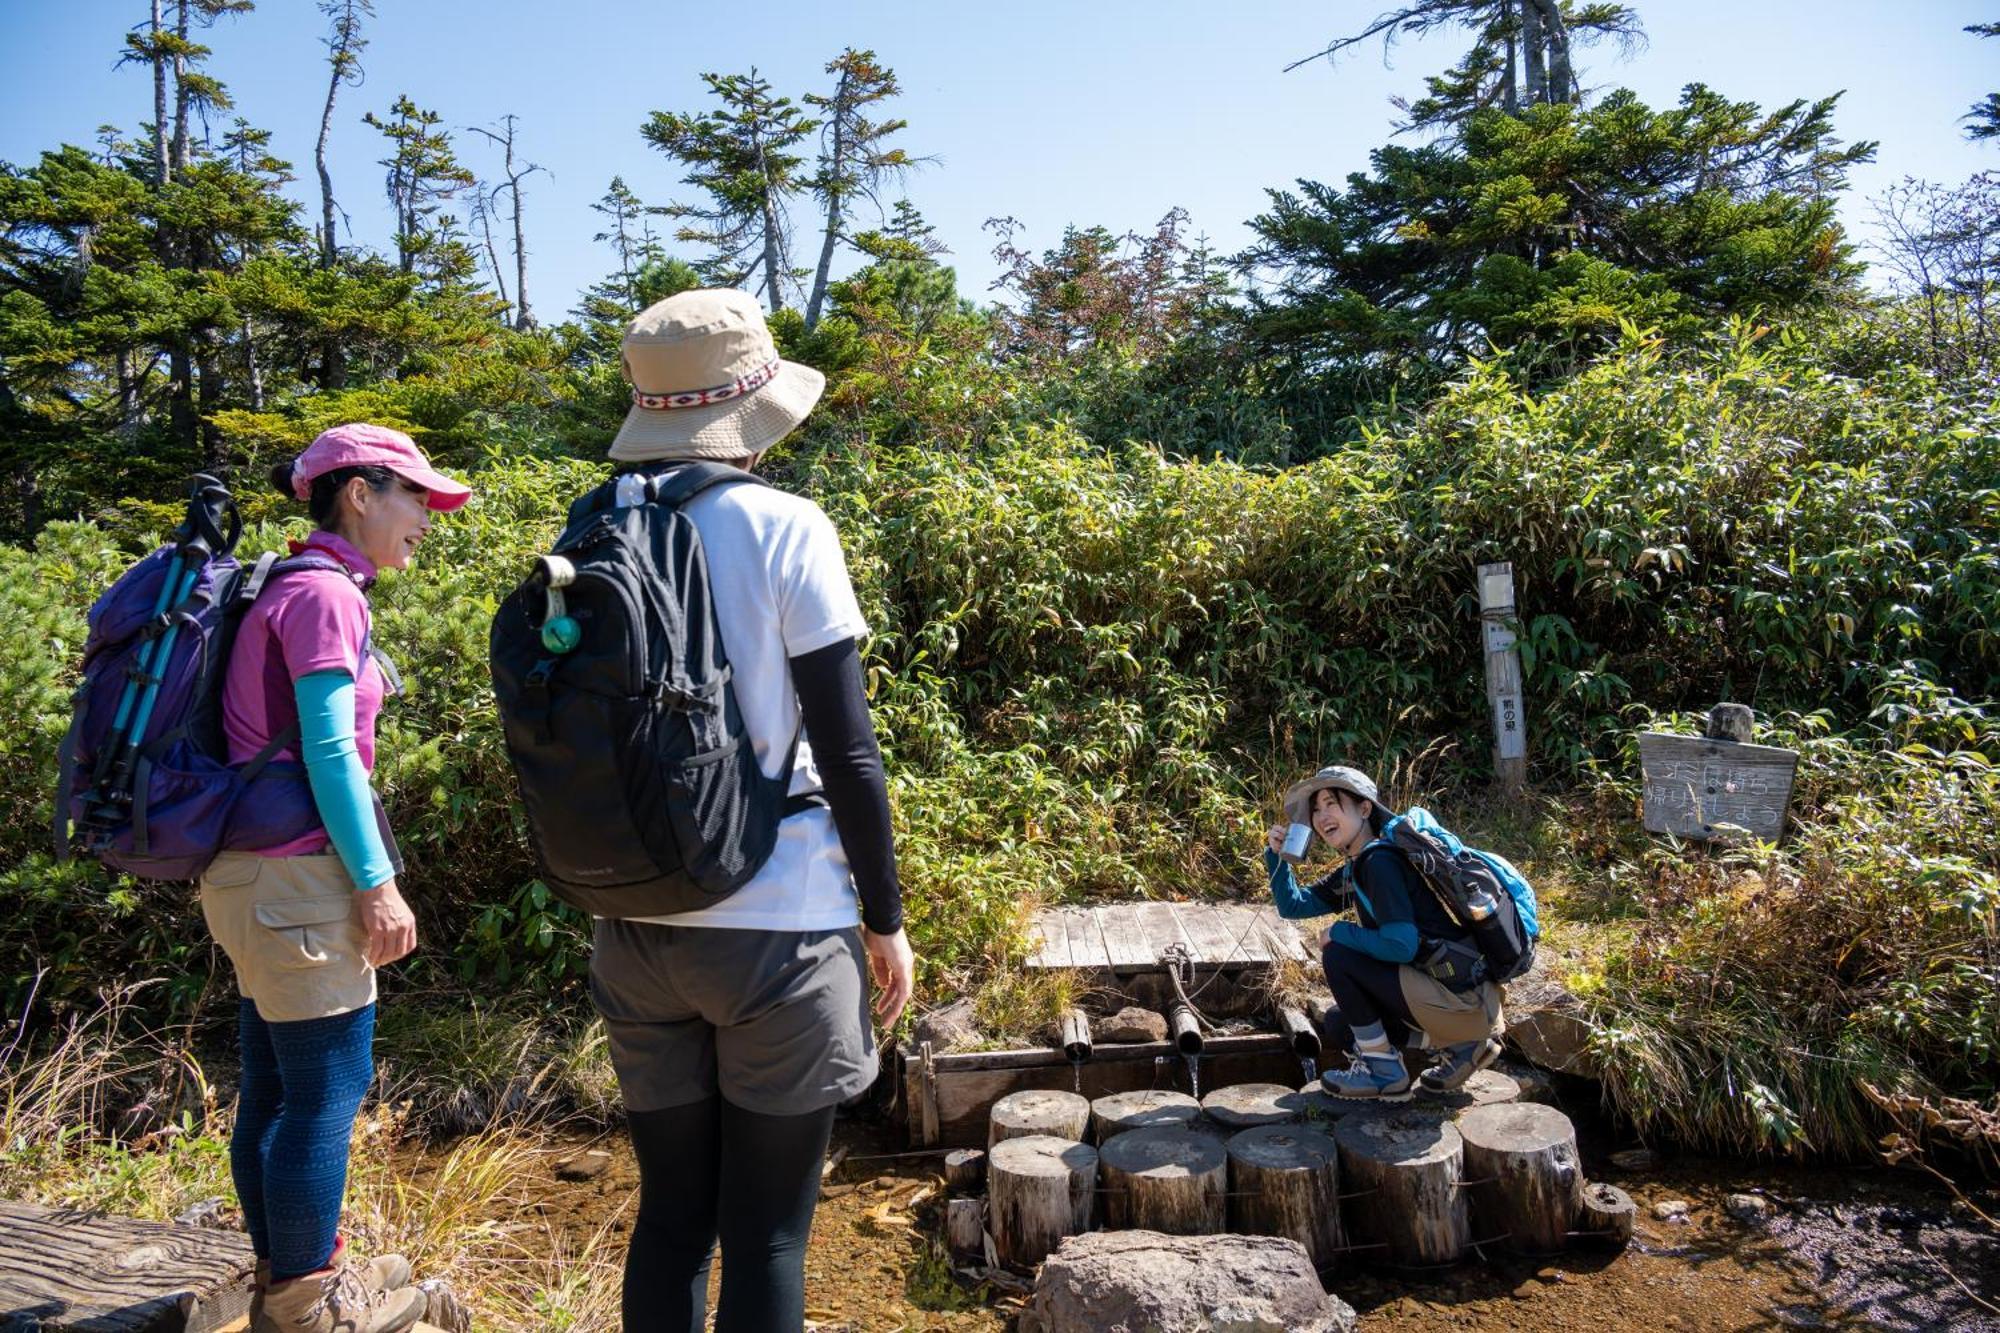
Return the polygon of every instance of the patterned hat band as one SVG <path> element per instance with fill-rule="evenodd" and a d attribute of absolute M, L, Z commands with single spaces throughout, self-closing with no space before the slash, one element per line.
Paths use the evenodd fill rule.
<path fill-rule="evenodd" d="M 650 394 L 634 388 L 630 397 L 636 406 L 651 410 L 665 410 L 706 406 L 730 400 L 754 392 L 774 379 L 781 365 L 780 359 L 774 358 L 767 363 L 727 384 L 702 390 L 681 391 L 664 394 Z"/>

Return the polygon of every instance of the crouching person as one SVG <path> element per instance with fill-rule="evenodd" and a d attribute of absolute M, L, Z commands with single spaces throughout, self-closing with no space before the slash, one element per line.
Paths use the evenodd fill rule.
<path fill-rule="evenodd" d="M 1322 958 L 1328 985 L 1353 1038 L 1352 1063 L 1348 1069 L 1326 1071 L 1321 1081 L 1329 1094 L 1350 1098 L 1395 1097 L 1409 1092 L 1413 1081 L 1402 1051 L 1411 1046 L 1437 1050 L 1435 1061 L 1419 1077 L 1424 1089 L 1451 1092 L 1500 1055 L 1501 988 L 1473 965 L 1479 953 L 1469 934 L 1398 849 L 1379 836 L 1393 815 L 1382 806 L 1375 783 L 1354 768 L 1329 766 L 1287 791 L 1285 805 L 1294 824 L 1303 825 L 1344 858 L 1342 866 L 1318 881 L 1302 886 L 1281 854 L 1287 830 L 1273 827 L 1265 855 L 1273 898 L 1282 917 L 1300 919 L 1353 908 L 1356 920 L 1335 922 L 1322 934 Z"/>

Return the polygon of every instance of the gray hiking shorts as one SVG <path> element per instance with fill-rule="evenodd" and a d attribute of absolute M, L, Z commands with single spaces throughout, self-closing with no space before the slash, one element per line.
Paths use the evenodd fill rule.
<path fill-rule="evenodd" d="M 871 1086 L 879 1068 L 869 1009 L 865 956 L 858 929 L 798 932 L 696 927 L 598 918 L 591 967 L 591 996 L 605 1020 L 612 1060 L 628 1110 L 647 1111 L 688 1104 L 719 1093 L 732 1104 L 763 1115 L 800 1115 L 848 1100 Z"/>

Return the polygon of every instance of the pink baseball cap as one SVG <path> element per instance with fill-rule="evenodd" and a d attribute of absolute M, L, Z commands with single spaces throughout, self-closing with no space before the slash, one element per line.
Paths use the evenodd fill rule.
<path fill-rule="evenodd" d="M 428 490 L 428 508 L 446 513 L 466 504 L 472 489 L 434 470 L 409 435 L 391 428 L 361 422 L 335 426 L 319 435 L 295 460 L 292 471 L 292 493 L 300 500 L 309 499 L 313 479 L 343 467 L 380 466 Z"/>

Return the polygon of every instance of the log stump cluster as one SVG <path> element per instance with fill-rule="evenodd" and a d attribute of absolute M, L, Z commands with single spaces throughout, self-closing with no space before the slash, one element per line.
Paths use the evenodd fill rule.
<path fill-rule="evenodd" d="M 984 1250 L 1016 1269 L 1031 1269 L 1067 1236 L 1102 1226 L 1189 1235 L 1231 1232 L 1288 1237 L 1301 1243 L 1322 1273 L 1357 1263 L 1415 1272 L 1439 1269 L 1491 1248 L 1538 1258 L 1576 1244 L 1616 1249 L 1630 1241 L 1635 1209 L 1623 1191 L 1583 1180 L 1573 1125 L 1554 1107 L 1520 1100 L 1516 1080 L 1488 1069 L 1450 1095 L 1378 1102 L 1330 1097 L 1321 1088 L 1250 1084 L 1218 1089 L 1202 1102 L 1175 1091 L 1134 1091 L 1088 1101 L 1068 1092 L 1038 1090 L 1012 1093 L 993 1104 L 987 1153 L 964 1149 L 947 1157 L 947 1239 L 954 1253 L 974 1257 Z M 983 1173 L 987 1199 L 977 1199 Z"/>

